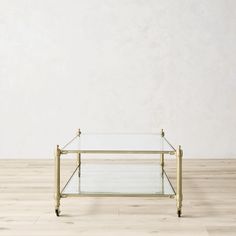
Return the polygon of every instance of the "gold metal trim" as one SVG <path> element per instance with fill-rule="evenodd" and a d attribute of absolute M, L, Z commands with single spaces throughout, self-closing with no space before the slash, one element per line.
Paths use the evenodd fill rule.
<path fill-rule="evenodd" d="M 74 197 L 166 197 L 173 198 L 176 196 L 173 194 L 127 194 L 121 193 L 123 194 L 110 193 L 112 194 L 106 193 L 100 193 L 102 194 L 94 193 L 81 193 L 79 194 L 61 194 L 61 198 Z"/>
<path fill-rule="evenodd" d="M 61 154 L 78 153 L 96 154 L 166 154 L 175 155 L 176 152 L 174 151 L 156 151 L 140 150 L 136 151 L 132 150 L 61 150 Z"/>

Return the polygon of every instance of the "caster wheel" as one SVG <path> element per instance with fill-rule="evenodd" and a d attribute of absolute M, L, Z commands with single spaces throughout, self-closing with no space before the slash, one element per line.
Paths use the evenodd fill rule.
<path fill-rule="evenodd" d="M 55 214 L 56 212 L 57 217 L 59 217 L 60 213 L 59 209 L 55 209 Z"/>
<path fill-rule="evenodd" d="M 177 211 L 178 217 L 181 217 L 181 210 L 179 210 Z"/>

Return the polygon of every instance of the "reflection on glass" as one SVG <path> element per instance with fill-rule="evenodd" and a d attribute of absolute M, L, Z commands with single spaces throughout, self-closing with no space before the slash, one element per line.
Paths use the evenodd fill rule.
<path fill-rule="evenodd" d="M 66 150 L 110 150 L 125 151 L 129 150 L 138 151 L 174 151 L 174 148 L 169 144 L 165 138 L 158 134 L 81 134 L 81 137 L 78 136 L 73 139 L 61 149 Z"/>
<path fill-rule="evenodd" d="M 174 195 L 175 193 L 166 175 L 160 165 L 154 164 L 135 164 L 127 163 L 123 164 L 117 163 L 112 164 L 102 163 L 98 163 L 94 164 L 90 163 L 82 163 L 81 168 L 81 174 L 79 178 L 79 169 L 78 167 L 67 184 L 61 193 L 68 194 L 135 194 L 146 194 L 169 195 Z"/>

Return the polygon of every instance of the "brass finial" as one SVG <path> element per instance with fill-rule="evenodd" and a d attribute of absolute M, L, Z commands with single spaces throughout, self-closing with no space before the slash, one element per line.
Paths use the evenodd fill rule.
<path fill-rule="evenodd" d="M 165 134 L 163 129 L 161 129 L 161 135 L 163 138 Z"/>

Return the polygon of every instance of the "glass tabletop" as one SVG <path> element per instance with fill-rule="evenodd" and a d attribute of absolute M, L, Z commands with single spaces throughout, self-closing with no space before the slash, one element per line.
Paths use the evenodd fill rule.
<path fill-rule="evenodd" d="M 108 194 L 117 194 L 130 194 L 128 195 L 137 194 L 146 194 L 167 196 L 174 195 L 175 192 L 163 168 L 159 164 L 147 163 L 143 164 L 111 163 L 82 163 L 80 169 L 80 176 L 79 173 L 79 167 L 77 167 L 75 171 L 63 189 L 62 194 Z"/>
<path fill-rule="evenodd" d="M 148 151 L 152 152 L 159 151 L 163 151 L 170 152 L 175 151 L 174 147 L 160 134 L 82 134 L 74 138 L 61 149 L 64 150 L 70 150 L 91 151 L 95 150 L 100 151 L 130 151 L 143 152 Z"/>

